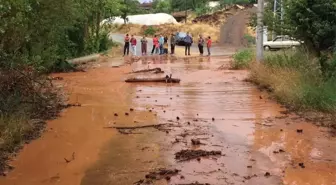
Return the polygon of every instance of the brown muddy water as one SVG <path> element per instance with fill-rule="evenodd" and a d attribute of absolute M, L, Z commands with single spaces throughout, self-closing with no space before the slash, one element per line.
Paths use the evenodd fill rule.
<path fill-rule="evenodd" d="M 267 98 L 266 94 L 261 93 L 252 85 L 243 81 L 248 76 L 248 71 L 234 71 L 226 69 L 231 58 L 225 57 L 213 57 L 211 58 L 194 58 L 167 60 L 160 59 L 150 60 L 141 60 L 129 66 L 114 68 L 104 65 L 83 73 L 56 74 L 65 78 L 61 83 L 70 94 L 70 103 L 81 103 L 82 107 L 73 107 L 64 111 L 60 118 L 49 122 L 47 130 L 41 138 L 24 147 L 12 163 L 15 169 L 6 176 L 0 178 L 0 185 L 131 185 L 145 179 L 146 174 L 162 168 L 180 170 L 177 175 L 152 181 L 147 184 L 170 185 L 198 182 L 202 184 L 221 185 L 231 184 L 266 185 L 288 184 L 295 185 L 336 185 L 336 141 L 325 128 L 320 128 L 293 114 L 286 113 L 285 109 Z M 153 67 L 160 67 L 167 73 L 182 80 L 180 84 L 161 84 L 147 83 L 127 84 L 122 81 L 127 77 L 135 76 L 126 72 Z M 175 159 L 175 153 L 185 149 L 212 151 L 221 151 L 221 155 L 200 157 L 192 160 L 180 161 Z M 145 128 L 119 131 L 111 126 L 138 126 L 153 124 L 166 124 L 159 128 Z M 161 76 L 163 74 L 137 74 L 138 77 Z M 192 145 L 191 139 L 199 139 L 200 145 Z"/>

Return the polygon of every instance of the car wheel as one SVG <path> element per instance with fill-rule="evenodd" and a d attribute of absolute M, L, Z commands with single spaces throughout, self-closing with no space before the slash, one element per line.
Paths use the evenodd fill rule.
<path fill-rule="evenodd" d="M 292 50 L 296 50 L 296 46 L 291 46 L 291 48 Z"/>
<path fill-rule="evenodd" d="M 269 51 L 271 49 L 270 46 L 264 46 L 264 50 Z"/>

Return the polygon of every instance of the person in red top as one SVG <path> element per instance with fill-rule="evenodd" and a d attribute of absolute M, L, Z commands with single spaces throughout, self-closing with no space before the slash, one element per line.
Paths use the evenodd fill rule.
<path fill-rule="evenodd" d="M 210 51 L 212 43 L 211 37 L 209 36 L 207 40 L 207 44 L 208 56 L 210 56 L 211 55 L 211 51 Z"/>
<path fill-rule="evenodd" d="M 125 44 L 124 45 L 124 56 L 126 55 L 126 51 L 128 56 L 129 54 L 130 40 L 129 36 L 127 33 L 124 39 Z"/>
<path fill-rule="evenodd" d="M 131 46 L 133 55 L 136 55 L 136 50 L 137 40 L 136 39 L 132 34 L 131 38 L 130 43 L 131 41 Z"/>
<path fill-rule="evenodd" d="M 153 39 L 153 46 L 151 54 L 152 54 L 153 56 L 154 50 L 157 55 L 159 48 L 159 42 L 156 34 Z"/>

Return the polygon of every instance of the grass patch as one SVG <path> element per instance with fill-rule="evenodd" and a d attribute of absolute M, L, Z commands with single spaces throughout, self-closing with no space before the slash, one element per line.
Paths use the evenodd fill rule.
<path fill-rule="evenodd" d="M 255 56 L 254 51 L 251 49 L 243 49 L 237 52 L 237 53 L 233 55 L 233 61 L 231 65 L 232 69 L 245 69 L 249 68 L 250 65 L 253 60 L 254 60 Z"/>
<path fill-rule="evenodd" d="M 306 53 L 301 51 L 296 52 L 290 51 L 288 52 L 279 52 L 268 54 L 266 55 L 264 63 L 252 65 L 251 69 L 250 80 L 255 83 L 272 91 L 272 95 L 280 102 L 296 110 L 303 110 L 320 111 L 330 113 L 334 113 L 336 110 L 336 78 L 332 76 L 327 79 L 323 76 L 320 70 L 318 60 L 312 57 Z"/>

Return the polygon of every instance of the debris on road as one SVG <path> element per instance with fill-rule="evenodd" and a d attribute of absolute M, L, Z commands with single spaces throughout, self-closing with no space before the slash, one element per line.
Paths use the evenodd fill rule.
<path fill-rule="evenodd" d="M 153 128 L 158 128 L 166 124 L 154 124 L 153 125 L 149 125 L 137 126 L 127 127 L 117 126 L 105 127 L 103 128 L 108 128 L 123 129 L 135 129 L 148 128 L 152 127 Z"/>
<path fill-rule="evenodd" d="M 175 159 L 179 160 L 180 161 L 185 161 L 200 158 L 198 157 L 214 156 L 218 155 L 222 155 L 221 151 L 213 151 L 195 150 L 182 150 L 176 153 L 175 154 Z"/>
<path fill-rule="evenodd" d="M 303 129 L 297 129 L 297 133 L 303 133 Z"/>
<path fill-rule="evenodd" d="M 151 69 L 146 69 L 129 72 L 132 73 L 144 73 L 149 72 L 160 73 L 164 73 L 164 70 L 163 72 L 161 68 L 153 68 Z"/>
<path fill-rule="evenodd" d="M 177 175 L 180 171 L 181 170 L 175 169 L 170 170 L 168 169 L 158 169 L 157 171 L 151 172 L 144 177 L 147 179 L 151 179 L 156 180 L 167 179 L 169 177 L 170 180 L 170 177 Z"/>
<path fill-rule="evenodd" d="M 144 180 L 142 179 L 132 184 L 137 185 L 149 185 L 153 184 L 154 179 L 155 180 L 159 180 L 166 179 L 168 182 L 171 178 L 172 177 L 178 175 L 178 173 L 181 171 L 177 169 L 167 169 L 163 168 L 155 171 L 151 172 L 146 175 L 145 176 L 146 179 Z"/>
<path fill-rule="evenodd" d="M 79 107 L 82 105 L 79 103 L 69 103 L 62 106 L 65 108 L 74 107 Z"/>
<path fill-rule="evenodd" d="M 179 185 L 211 185 L 208 183 L 202 183 L 194 182 L 194 183 L 180 184 L 176 184 Z"/>
<path fill-rule="evenodd" d="M 181 80 L 176 78 L 167 78 L 169 79 L 162 77 L 164 78 L 160 77 L 162 78 L 130 78 L 125 80 L 125 82 L 131 83 L 142 82 L 155 82 L 170 83 L 180 83 Z"/>
<path fill-rule="evenodd" d="M 72 158 L 70 159 L 64 158 L 65 162 L 68 163 L 73 162 L 71 161 L 75 160 L 75 152 L 72 153 Z"/>
<path fill-rule="evenodd" d="M 191 139 L 192 145 L 200 145 L 201 143 L 199 139 Z"/>
<path fill-rule="evenodd" d="M 52 77 L 51 80 L 64 80 L 64 78 L 62 77 Z"/>

